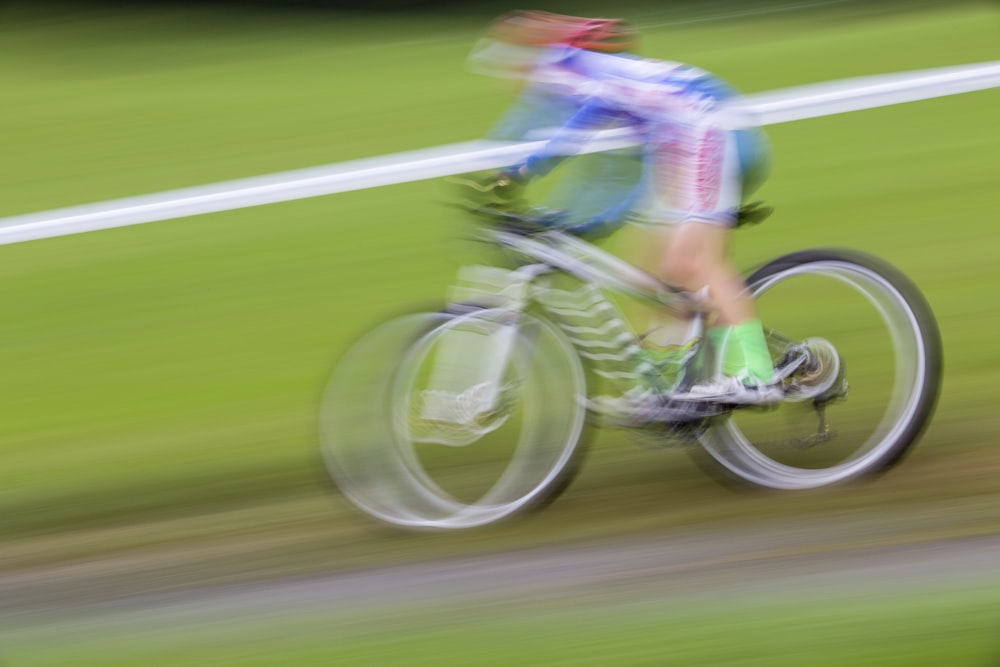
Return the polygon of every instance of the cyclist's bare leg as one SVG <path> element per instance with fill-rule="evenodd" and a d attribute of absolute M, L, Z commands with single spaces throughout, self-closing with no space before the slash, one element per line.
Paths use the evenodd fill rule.
<path fill-rule="evenodd" d="M 747 293 L 745 284 L 728 259 L 730 229 L 724 226 L 690 221 L 673 229 L 664 236 L 659 269 L 660 276 L 667 281 L 695 291 L 706 285 L 717 312 L 719 324 L 739 325 L 756 317 L 753 301 Z"/>
<path fill-rule="evenodd" d="M 715 325 L 707 332 L 709 340 L 723 349 L 721 372 L 727 378 L 737 380 L 735 387 L 747 385 L 761 386 L 771 383 L 774 371 L 763 330 L 745 283 L 731 263 L 728 256 L 730 228 L 706 223 L 692 222 L 682 225 L 673 231 L 663 250 L 660 273 L 667 280 L 693 291 L 706 286 L 716 313 Z M 759 393 L 758 398 L 769 400 L 765 395 Z"/>

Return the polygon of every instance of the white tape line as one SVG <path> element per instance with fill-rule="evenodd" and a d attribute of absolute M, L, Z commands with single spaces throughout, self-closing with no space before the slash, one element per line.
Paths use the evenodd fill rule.
<path fill-rule="evenodd" d="M 0 245 L 190 216 L 447 176 L 471 171 L 501 167 L 520 161 L 543 143 L 510 143 L 473 141 L 165 192 L 10 217 L 0 219 Z M 726 113 L 727 122 L 733 127 L 773 124 L 986 89 L 1000 86 L 1000 61 L 979 64 L 844 80 L 745 96 L 735 101 Z M 635 145 L 638 140 L 626 129 L 598 133 L 583 153 Z"/>
<path fill-rule="evenodd" d="M 15 216 L 0 219 L 0 245 L 203 214 L 435 178 L 484 169 L 503 167 L 523 159 L 545 142 L 514 143 L 479 140 L 251 178 Z M 617 130 L 605 133 L 591 142 L 583 152 L 595 152 L 637 144 L 630 132 Z"/>
<path fill-rule="evenodd" d="M 1000 60 L 979 64 L 856 78 L 797 87 L 771 92 L 742 96 L 737 105 L 742 112 L 755 114 L 759 126 L 824 116 L 1000 87 Z"/>
<path fill-rule="evenodd" d="M 499 146 L 492 142 L 474 141 L 445 146 L 251 178 L 17 216 L 0 219 L 0 244 L 11 243 L 235 209 L 437 177 L 456 173 L 456 160 L 469 169 L 487 168 L 510 152 L 512 162 L 525 150 L 525 146 Z M 480 156 L 485 154 L 487 158 L 482 167 L 478 167 Z"/>

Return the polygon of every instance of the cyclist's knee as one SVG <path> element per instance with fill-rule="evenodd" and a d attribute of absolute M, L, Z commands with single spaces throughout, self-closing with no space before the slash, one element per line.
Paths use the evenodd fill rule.
<path fill-rule="evenodd" d="M 661 276 L 670 282 L 695 290 L 708 283 L 719 269 L 727 265 L 725 252 L 729 229 L 716 225 L 701 223 L 689 223 L 680 226 L 672 236 L 663 251 L 660 267 Z"/>

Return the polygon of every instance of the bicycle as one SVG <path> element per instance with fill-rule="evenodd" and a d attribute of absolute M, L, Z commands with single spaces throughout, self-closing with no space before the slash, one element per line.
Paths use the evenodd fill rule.
<path fill-rule="evenodd" d="M 747 284 L 764 325 L 783 398 L 766 406 L 677 399 L 690 384 L 719 373 L 719 356 L 702 335 L 712 312 L 703 295 L 689 293 L 664 283 L 593 244 L 564 231 L 536 227 L 517 214 L 492 211 L 493 223 L 480 229 L 480 239 L 501 250 L 507 263 L 465 267 L 445 309 L 395 318 L 369 331 L 343 355 L 331 374 L 321 408 L 320 443 L 327 470 L 340 491 L 359 509 L 391 525 L 415 528 L 465 528 L 487 524 L 554 500 L 568 485 L 577 469 L 591 428 L 600 424 L 637 430 L 663 444 L 685 446 L 726 476 L 752 485 L 785 490 L 814 489 L 871 476 L 891 468 L 911 449 L 931 419 L 941 382 L 942 356 L 940 336 L 932 311 L 914 283 L 883 260 L 855 250 L 817 249 L 786 254 L 750 272 Z M 691 323 L 692 339 L 670 368 L 651 367 L 640 340 L 614 299 L 631 299 L 664 308 Z"/>

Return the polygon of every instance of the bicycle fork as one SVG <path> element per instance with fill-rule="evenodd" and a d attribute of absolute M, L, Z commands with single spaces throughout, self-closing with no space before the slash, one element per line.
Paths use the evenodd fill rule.
<path fill-rule="evenodd" d="M 486 266 L 464 267 L 459 273 L 460 283 L 452 289 L 448 311 L 455 316 L 437 331 L 439 338 L 427 385 L 423 391 L 419 416 L 423 420 L 449 425 L 453 429 L 461 429 L 476 437 L 496 428 L 503 422 L 505 377 L 514 355 L 515 344 L 521 332 L 522 314 L 528 301 L 530 284 L 540 275 L 550 270 L 546 265 L 531 265 L 512 271 Z M 453 439 L 445 444 L 457 445 L 465 443 Z"/>

